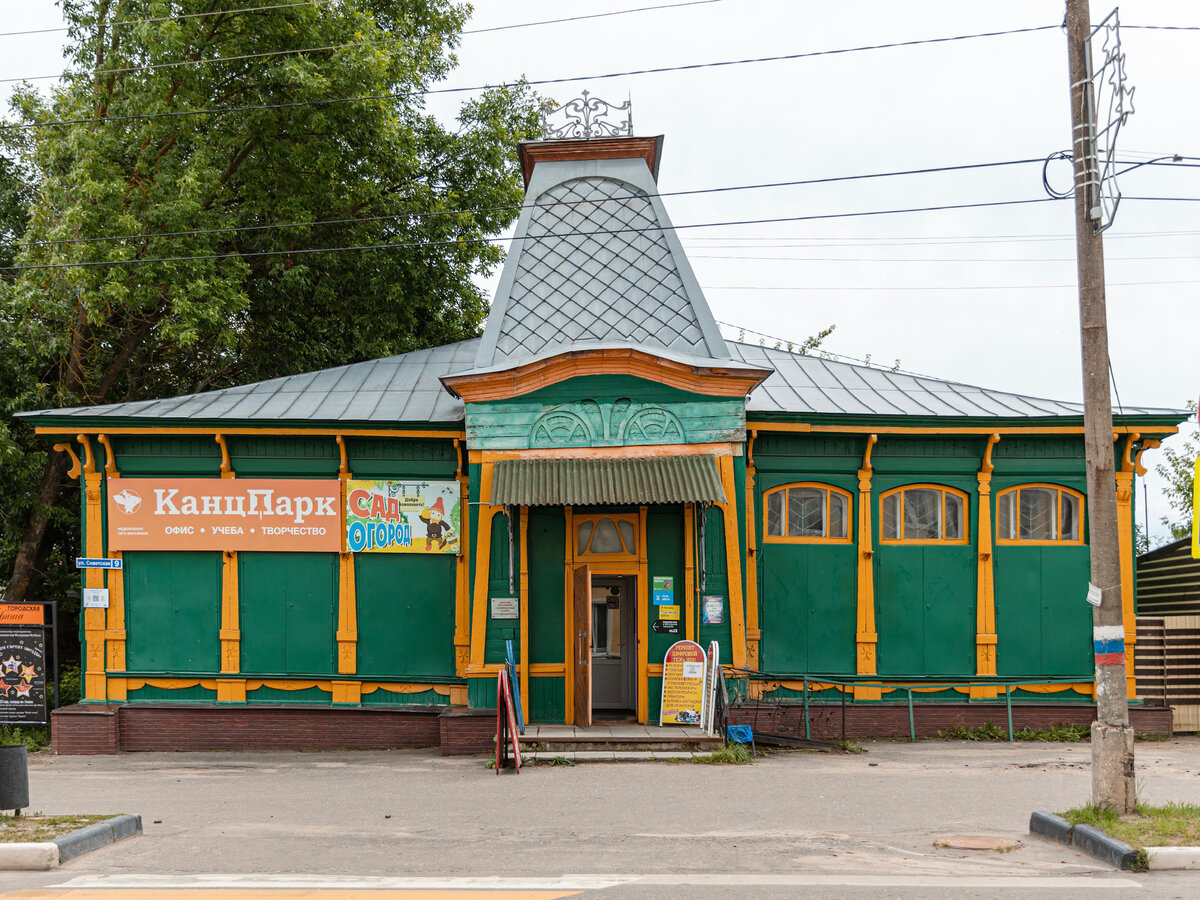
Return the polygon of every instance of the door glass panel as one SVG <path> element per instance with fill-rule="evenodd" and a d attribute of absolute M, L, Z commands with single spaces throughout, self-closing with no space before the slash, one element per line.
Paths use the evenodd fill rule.
<path fill-rule="evenodd" d="M 945 496 L 944 519 L 944 532 L 943 537 L 947 539 L 961 539 L 963 535 L 963 505 L 960 497 L 946 492 Z"/>
<path fill-rule="evenodd" d="M 1078 541 L 1079 537 L 1078 498 L 1073 495 L 1062 493 L 1061 540 Z"/>
<path fill-rule="evenodd" d="M 847 537 L 848 521 L 848 506 L 846 498 L 842 495 L 830 492 L 830 500 L 828 538 L 843 538 Z"/>
<path fill-rule="evenodd" d="M 767 499 L 767 536 L 784 537 L 783 523 L 784 491 L 780 490 L 769 495 Z"/>
<path fill-rule="evenodd" d="M 825 537 L 825 525 L 824 521 L 826 492 L 820 489 L 808 488 L 793 488 L 788 491 L 789 498 L 788 521 L 788 535 L 792 537 Z"/>
<path fill-rule="evenodd" d="M 1010 492 L 999 497 L 997 509 L 997 536 L 1002 539 L 1012 540 L 1016 538 L 1013 505 L 1015 492 Z"/>
<path fill-rule="evenodd" d="M 597 520 L 595 532 L 590 545 L 590 552 L 594 554 L 608 554 L 621 553 L 623 548 L 615 523 L 608 517 Z"/>
<path fill-rule="evenodd" d="M 941 536 L 940 522 L 942 491 L 916 489 L 904 491 L 904 540 L 938 540 Z"/>
<path fill-rule="evenodd" d="M 882 539 L 899 539 L 899 530 L 898 526 L 900 494 L 894 494 L 884 498 L 883 504 Z"/>
<path fill-rule="evenodd" d="M 626 552 L 633 553 L 637 553 L 634 524 L 630 521 L 622 519 L 616 521 L 620 531 L 620 535 L 624 543 Z"/>
<path fill-rule="evenodd" d="M 585 553 L 587 549 L 588 541 L 591 536 L 594 526 L 593 522 L 589 521 L 585 521 L 578 526 L 578 548 L 577 553 L 581 554 Z"/>
<path fill-rule="evenodd" d="M 1026 540 L 1054 540 L 1056 536 L 1055 510 L 1058 491 L 1039 488 L 1025 488 L 1020 491 L 1020 538 Z"/>
<path fill-rule="evenodd" d="M 592 612 L 592 655 L 603 657 L 608 656 L 608 639 L 609 639 L 607 610 L 604 601 L 597 602 L 593 601 Z"/>

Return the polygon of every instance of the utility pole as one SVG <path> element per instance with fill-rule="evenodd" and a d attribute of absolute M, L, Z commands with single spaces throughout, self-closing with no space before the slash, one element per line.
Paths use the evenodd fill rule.
<path fill-rule="evenodd" d="M 1101 175 L 1096 146 L 1096 107 L 1093 92 L 1090 50 L 1091 24 L 1088 0 L 1065 0 L 1071 93 L 1072 147 L 1085 417 L 1085 444 L 1087 483 L 1087 507 L 1092 585 L 1100 589 L 1100 602 L 1093 612 L 1097 719 L 1091 726 L 1092 766 L 1092 802 L 1121 814 L 1132 812 L 1135 804 L 1134 736 L 1128 713 L 1114 457 L 1102 236 L 1100 231 Z"/>

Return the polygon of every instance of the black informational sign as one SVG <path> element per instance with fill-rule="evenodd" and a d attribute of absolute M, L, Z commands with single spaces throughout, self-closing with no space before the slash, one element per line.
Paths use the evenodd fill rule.
<path fill-rule="evenodd" d="M 0 628 L 0 724 L 21 725 L 45 725 L 49 723 L 47 704 L 46 675 L 45 634 L 42 629 Z"/>
<path fill-rule="evenodd" d="M 680 624 L 678 620 L 668 620 L 656 619 L 652 624 L 652 629 L 654 633 L 662 634 L 677 635 L 680 633 Z"/>

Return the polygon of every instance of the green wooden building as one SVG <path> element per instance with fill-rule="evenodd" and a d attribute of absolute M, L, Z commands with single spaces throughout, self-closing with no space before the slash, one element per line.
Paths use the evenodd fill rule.
<path fill-rule="evenodd" d="M 959 708 L 992 710 L 1008 696 L 1041 707 L 1091 703 L 1093 670 L 1082 407 L 723 340 L 656 190 L 663 138 L 608 137 L 522 144 L 527 197 L 483 337 L 398 356 L 187 397 L 33 413 L 25 417 L 73 458 L 84 488 L 85 555 L 122 559 L 120 571 L 87 570 L 85 587 L 108 589 L 107 606 L 84 611 L 84 703 L 56 714 L 56 743 L 63 752 L 179 746 L 380 746 L 440 742 L 448 753 L 479 749 L 506 647 L 514 644 L 522 702 L 531 722 L 585 724 L 608 715 L 657 723 L 663 655 L 675 640 L 717 641 L 742 708 L 844 701 L 869 731 L 871 711 L 901 706 L 913 690 Z M 1132 489 L 1143 451 L 1176 429 L 1184 411 L 1127 408 L 1115 435 L 1128 652 L 1134 644 Z"/>

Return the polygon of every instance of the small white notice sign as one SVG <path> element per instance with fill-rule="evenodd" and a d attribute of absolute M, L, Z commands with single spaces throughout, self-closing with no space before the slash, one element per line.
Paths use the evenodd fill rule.
<path fill-rule="evenodd" d="M 1096 607 L 1100 607 L 1102 600 L 1102 592 L 1100 588 L 1094 584 L 1089 582 L 1086 598 L 1087 602 Z"/>
<path fill-rule="evenodd" d="M 684 662 L 682 665 L 682 677 L 686 679 L 699 678 L 704 678 L 705 664 L 702 662 Z"/>
<path fill-rule="evenodd" d="M 84 588 L 82 598 L 82 604 L 83 608 L 90 608 L 109 609 L 109 589 L 105 588 Z"/>
<path fill-rule="evenodd" d="M 516 598 L 491 598 L 491 619 L 515 619 L 519 618 L 519 600 Z"/>

